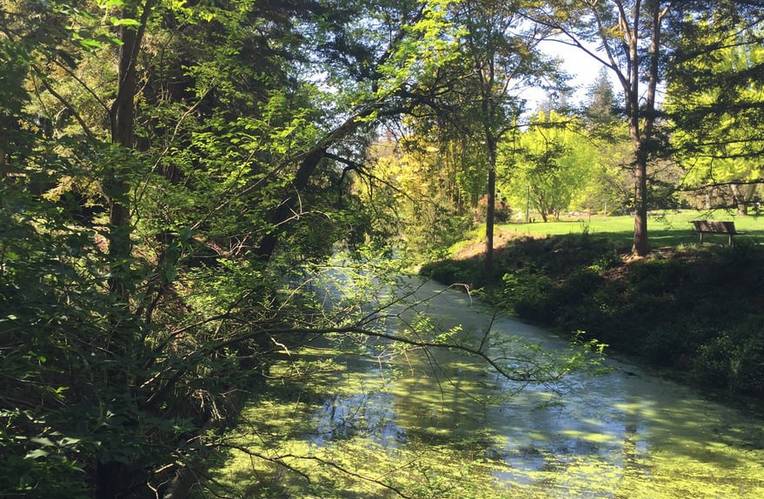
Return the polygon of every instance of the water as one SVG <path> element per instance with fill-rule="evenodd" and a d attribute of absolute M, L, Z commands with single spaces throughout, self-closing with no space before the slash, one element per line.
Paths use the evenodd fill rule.
<path fill-rule="evenodd" d="M 231 439 L 306 473 L 310 481 L 283 466 L 234 452 L 214 476 L 237 489 L 237 496 L 260 497 L 612 497 L 764 497 L 764 428 L 760 419 L 706 399 L 699 392 L 652 375 L 637 366 L 611 358 L 605 362 L 609 372 L 595 376 L 581 371 L 553 384 L 509 382 L 490 370 L 481 360 L 448 350 L 392 351 L 384 345 L 375 347 L 379 356 L 342 355 L 335 344 L 323 340 L 311 348 L 284 357 L 271 374 L 283 379 L 245 413 L 247 421 Z M 415 308 L 433 318 L 444 330 L 460 323 L 465 331 L 481 336 L 491 322 L 494 313 L 464 293 L 427 281 L 414 297 L 434 297 Z M 499 314 L 493 319 L 492 338 L 519 338 L 539 344 L 546 351 L 564 353 L 569 344 L 559 336 Z M 403 325 L 392 323 L 391 333 Z"/>

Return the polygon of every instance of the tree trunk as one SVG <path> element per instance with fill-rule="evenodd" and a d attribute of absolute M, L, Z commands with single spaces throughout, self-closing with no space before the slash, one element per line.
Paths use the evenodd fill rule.
<path fill-rule="evenodd" d="M 306 188 L 320 161 L 326 154 L 327 150 L 335 144 L 356 131 L 361 127 L 367 124 L 366 118 L 374 113 L 380 111 L 379 103 L 373 103 L 358 110 L 356 114 L 347 119 L 344 123 L 329 133 L 303 155 L 291 186 L 291 191 L 278 207 L 273 210 L 269 217 L 270 221 L 274 226 L 270 232 L 265 235 L 253 252 L 263 260 L 268 261 L 274 252 L 279 238 L 283 231 L 287 221 L 293 216 L 293 210 L 297 203 L 297 198 L 294 193 L 301 194 Z M 386 115 L 395 115 L 400 111 L 390 111 Z"/>
<path fill-rule="evenodd" d="M 131 229 L 128 194 L 129 187 L 120 168 L 112 166 L 106 170 L 103 185 L 103 189 L 109 203 L 109 252 L 110 266 L 109 289 L 126 307 L 129 297 L 128 273 L 131 250 L 130 233 Z M 137 91 L 137 58 L 146 24 L 155 0 L 146 0 L 139 27 L 122 26 L 120 36 L 122 44 L 120 49 L 118 67 L 118 92 L 111 111 L 112 142 L 131 150 L 135 144 L 134 126 L 135 116 L 134 101 Z M 122 17 L 134 19 L 137 13 L 137 1 L 126 3 Z"/>
<path fill-rule="evenodd" d="M 634 150 L 634 162 L 633 166 L 635 182 L 635 215 L 632 253 L 638 256 L 646 256 L 649 251 L 649 247 L 647 227 L 647 154 L 644 136 L 640 135 L 638 107 L 638 99 L 632 95 L 630 105 L 631 111 L 629 128 Z"/>
<path fill-rule="evenodd" d="M 634 234 L 632 252 L 638 256 L 646 256 L 649 251 L 649 246 L 647 228 L 647 159 L 641 143 L 637 148 L 635 170 L 635 209 Z"/>
<path fill-rule="evenodd" d="M 647 153 L 645 143 L 645 137 L 650 130 L 646 130 L 642 136 L 640 132 L 638 95 L 636 91 L 637 86 L 635 82 L 632 89 L 633 94 L 629 96 L 630 120 L 629 129 L 634 149 L 635 204 L 635 215 L 632 254 L 639 256 L 646 256 L 649 251 L 647 224 Z"/>
<path fill-rule="evenodd" d="M 272 214 L 270 222 L 273 224 L 273 230 L 264 236 L 259 245 L 255 250 L 255 254 L 264 260 L 269 260 L 275 250 L 279 237 L 283 231 L 282 227 L 293 215 L 293 211 L 297 203 L 296 195 L 292 194 L 277 207 Z M 296 174 L 292 186 L 298 195 L 305 190 L 311 177 L 315 171 L 320 161 L 326 153 L 326 149 L 322 147 L 318 147 L 307 154 L 301 162 Z"/>
<path fill-rule="evenodd" d="M 488 137 L 486 142 L 489 162 L 488 167 L 486 223 L 486 243 L 485 270 L 486 274 L 490 274 L 493 269 L 494 243 L 495 202 L 496 186 L 496 150 L 497 146 L 495 141 L 492 137 Z"/>
<path fill-rule="evenodd" d="M 733 184 L 730 186 L 733 194 L 733 198 L 737 211 L 739 215 L 748 215 L 748 202 L 752 196 L 752 190 L 748 192 L 743 192 L 738 185 Z"/>
<path fill-rule="evenodd" d="M 140 19 L 139 28 L 123 26 L 120 35 L 121 43 L 118 64 L 118 83 L 117 94 L 110 113 L 112 143 L 120 146 L 126 153 L 111 160 L 122 164 L 111 164 L 104 173 L 102 187 L 109 204 L 109 243 L 108 254 L 110 275 L 108 279 L 109 290 L 118 302 L 110 319 L 113 328 L 111 348 L 113 353 L 114 369 L 107 372 L 108 378 L 105 382 L 129 399 L 131 382 L 128 365 L 133 362 L 132 357 L 138 353 L 133 339 L 134 330 L 128 319 L 130 292 L 131 225 L 129 201 L 129 187 L 125 173 L 129 151 L 135 147 L 135 97 L 137 93 L 137 58 L 148 18 L 156 0 L 146 0 Z M 99 460 L 96 469 L 96 484 L 95 497 L 99 499 L 110 499 L 126 495 L 141 474 L 136 467 L 115 460 Z M 138 1 L 126 2 L 122 14 L 124 18 L 135 19 L 138 11 Z"/>
<path fill-rule="evenodd" d="M 7 146 L 3 143 L 0 147 L 0 181 L 4 180 L 7 175 L 8 175 L 8 171 L 7 167 L 8 163 L 6 154 L 3 148 Z"/>
<path fill-rule="evenodd" d="M 638 256 L 646 256 L 649 251 L 649 247 L 647 227 L 647 211 L 648 207 L 647 190 L 647 173 L 648 149 L 652 144 L 653 129 L 655 121 L 655 104 L 656 92 L 659 75 L 659 54 L 661 38 L 661 27 L 662 17 L 666 12 L 661 13 L 661 0 L 653 0 L 649 5 L 652 20 L 651 43 L 648 50 L 649 58 L 648 81 L 644 112 L 644 129 L 640 132 L 639 126 L 639 113 L 640 115 L 638 86 L 639 78 L 639 63 L 637 46 L 638 40 L 639 8 L 637 4 L 631 44 L 632 62 L 632 101 L 631 108 L 632 114 L 631 133 L 636 145 L 635 181 L 636 185 L 636 208 L 633 245 L 632 252 Z"/>

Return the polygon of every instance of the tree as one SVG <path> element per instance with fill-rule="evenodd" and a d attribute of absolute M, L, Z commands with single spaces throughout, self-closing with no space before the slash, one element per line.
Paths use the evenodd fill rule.
<path fill-rule="evenodd" d="M 424 5 L 414 2 L 254 2 L 247 0 L 198 5 L 132 0 L 123 2 L 0 2 L 0 127 L 0 348 L 4 355 L 0 373 L 0 462 L 0 496 L 22 492 L 45 497 L 187 496 L 219 442 L 219 434 L 231 425 L 273 359 L 274 343 L 294 345 L 310 334 L 358 333 L 367 311 L 328 317 L 303 283 L 306 266 L 326 258 L 335 244 L 365 230 L 373 211 L 353 197 L 340 207 L 336 203 L 341 166 L 362 155 L 366 138 L 382 117 L 397 116 L 411 107 L 404 90 L 416 85 L 423 59 L 435 64 L 447 47 L 441 38 L 443 11 L 438 2 Z M 330 61 L 325 87 L 314 82 L 315 72 L 304 71 L 319 58 Z M 371 21 L 359 27 L 359 16 Z"/>
<path fill-rule="evenodd" d="M 741 214 L 746 214 L 764 174 L 760 161 L 764 149 L 761 144 L 764 92 L 764 79 L 761 75 L 764 64 L 764 51 L 761 44 L 763 33 L 761 26 L 763 19 L 760 12 L 751 12 L 744 17 L 732 16 L 726 8 L 709 17 L 685 24 L 681 33 L 680 45 L 683 56 L 679 57 L 669 73 L 665 111 L 671 118 L 671 144 L 676 156 L 686 173 L 682 188 L 696 190 L 729 189 L 734 205 Z"/>
<path fill-rule="evenodd" d="M 555 82 L 554 65 L 543 59 L 536 48 L 544 33 L 527 25 L 518 14 L 518 4 L 488 0 L 468 0 L 454 4 L 451 15 L 454 24 L 463 29 L 458 34 L 459 55 L 450 64 L 445 64 L 433 78 L 450 82 L 449 90 L 437 95 L 442 122 L 451 123 L 450 132 L 466 136 L 482 150 L 487 177 L 485 193 L 487 197 L 485 232 L 486 236 L 485 271 L 490 272 L 493 266 L 495 213 L 496 207 L 496 178 L 498 146 L 506 134 L 515 127 L 524 105 L 518 93 L 525 85 L 541 82 L 543 76 Z"/>
<path fill-rule="evenodd" d="M 364 203 L 375 206 L 375 211 L 384 216 L 378 216 L 374 222 L 380 225 L 377 232 L 386 239 L 400 238 L 401 249 L 416 258 L 427 260 L 444 255 L 448 247 L 460 239 L 472 221 L 469 211 L 471 205 L 469 201 L 471 185 L 463 177 L 462 156 L 454 143 L 443 145 L 427 135 L 410 134 L 397 141 L 388 136 L 377 142 L 369 151 L 368 168 L 372 175 L 357 180 L 354 186 Z M 482 192 L 483 183 L 481 178 L 475 192 Z"/>
<path fill-rule="evenodd" d="M 635 216 L 633 246 L 633 253 L 642 257 L 649 251 L 647 228 L 648 190 L 647 185 L 648 173 L 647 168 L 650 155 L 655 150 L 654 135 L 656 119 L 656 90 L 661 77 L 661 59 L 667 55 L 663 32 L 665 18 L 677 6 L 660 0 L 640 1 L 611 0 L 607 2 L 546 2 L 540 7 L 529 9 L 526 14 L 529 19 L 558 33 L 556 41 L 579 48 L 583 52 L 614 72 L 621 85 L 625 114 L 628 120 L 629 132 L 633 148 L 633 167 L 635 182 Z M 642 91 L 643 83 L 645 87 L 644 102 Z"/>
<path fill-rule="evenodd" d="M 588 100 L 585 112 L 586 118 L 595 124 L 605 125 L 612 124 L 617 118 L 615 111 L 615 95 L 609 78 L 607 69 L 603 67 L 595 80 L 590 86 L 588 90 Z"/>
<path fill-rule="evenodd" d="M 507 189 L 515 206 L 522 206 L 530 195 L 530 201 L 546 223 L 551 215 L 559 219 L 560 212 L 570 207 L 575 197 L 591 178 L 599 165 L 599 159 L 594 146 L 584 135 L 578 123 L 572 119 L 553 111 L 541 112 L 534 116 L 527 129 L 520 134 L 516 144 L 506 143 L 503 148 L 503 155 L 515 157 L 505 162 L 512 165 L 506 180 Z"/>
<path fill-rule="evenodd" d="M 674 75 L 689 67 L 684 62 L 721 48 L 726 44 L 724 34 L 730 34 L 729 23 L 752 28 L 761 23 L 761 11 L 750 2 L 730 0 L 665 2 L 661 0 L 611 0 L 604 2 L 566 2 L 548 1 L 524 11 L 528 19 L 557 32 L 555 41 L 576 47 L 614 73 L 621 86 L 623 105 L 633 149 L 632 164 L 635 182 L 635 221 L 633 251 L 636 255 L 645 255 L 649 248 L 647 235 L 648 181 L 648 164 L 650 159 L 666 152 L 663 137 L 658 134 L 657 125 L 660 114 L 655 96 L 659 83 L 665 79 L 667 68 L 680 69 Z M 740 108 L 730 101 L 737 92 L 725 92 L 725 99 L 713 106 L 706 106 L 697 113 L 686 113 L 680 121 L 697 124 L 704 114 Z M 713 40 L 698 38 L 698 26 L 716 15 L 717 22 L 712 30 L 715 34 Z M 752 71 L 743 71 L 727 81 L 729 90 L 743 87 L 736 85 L 755 74 L 762 74 L 754 67 Z M 696 82 L 704 81 L 712 87 L 709 75 L 695 72 Z M 745 107 L 753 110 L 757 105 Z"/>

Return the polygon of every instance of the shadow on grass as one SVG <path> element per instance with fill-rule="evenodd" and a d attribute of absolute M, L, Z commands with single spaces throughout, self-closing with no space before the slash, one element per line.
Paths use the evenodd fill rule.
<path fill-rule="evenodd" d="M 676 247 L 682 245 L 692 246 L 700 245 L 698 233 L 674 229 L 653 229 L 648 232 L 651 248 Z M 592 237 L 604 238 L 611 241 L 620 248 L 627 249 L 631 246 L 633 239 L 632 231 L 608 232 L 591 232 Z M 746 231 L 734 237 L 735 243 L 743 242 L 751 244 L 764 245 L 764 230 L 757 230 L 753 231 Z M 704 245 L 713 246 L 728 246 L 728 236 L 724 234 L 704 234 Z"/>

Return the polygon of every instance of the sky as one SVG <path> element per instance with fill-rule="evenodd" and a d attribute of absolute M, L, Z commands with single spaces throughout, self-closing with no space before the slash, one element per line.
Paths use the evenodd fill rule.
<path fill-rule="evenodd" d="M 571 99 L 573 104 L 580 103 L 586 99 L 587 89 L 597 77 L 603 65 L 598 61 L 579 48 L 552 41 L 547 40 L 540 42 L 539 46 L 544 53 L 562 60 L 561 68 L 572 77 L 568 84 L 575 89 Z M 525 90 L 523 96 L 527 101 L 527 109 L 533 110 L 545 101 L 547 97 L 543 90 L 532 88 Z M 621 85 L 613 71 L 608 69 L 608 74 L 616 97 L 621 91 Z M 659 82 L 657 86 L 656 102 L 659 106 L 663 101 L 665 90 L 665 82 Z M 594 45 L 585 44 L 588 49 L 605 59 L 606 55 Z M 643 96 L 647 85 L 640 83 Z"/>
<path fill-rule="evenodd" d="M 561 68 L 570 75 L 569 85 L 575 89 L 571 99 L 575 103 L 580 102 L 586 98 L 587 90 L 599 74 L 602 64 L 578 48 L 552 41 L 541 41 L 540 46 L 541 50 L 548 55 L 562 59 Z M 544 91 L 536 88 L 529 88 L 524 92 L 523 96 L 527 101 L 529 109 L 533 109 L 546 100 L 546 95 Z M 615 93 L 620 89 L 619 84 L 613 72 L 609 71 L 611 82 Z M 599 52 L 593 47 L 589 47 L 594 51 Z"/>

